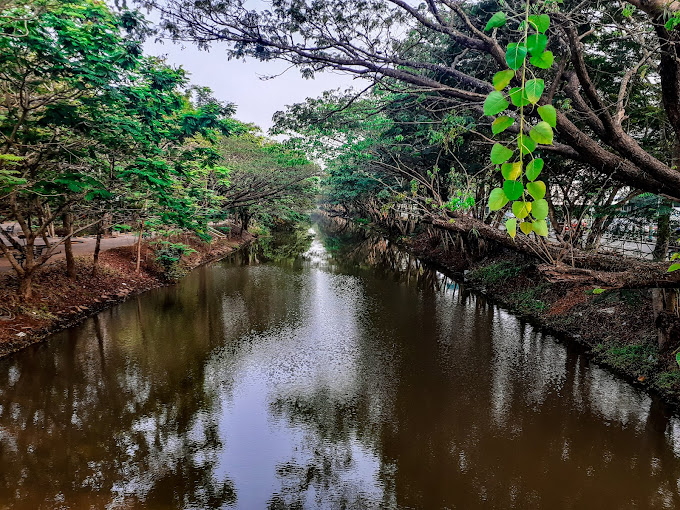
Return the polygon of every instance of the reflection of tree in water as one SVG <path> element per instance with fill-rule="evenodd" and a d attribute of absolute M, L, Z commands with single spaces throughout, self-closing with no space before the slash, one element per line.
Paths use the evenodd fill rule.
<path fill-rule="evenodd" d="M 309 397 L 299 396 L 294 399 L 277 399 L 270 405 L 273 416 L 285 418 L 293 427 L 304 429 L 304 439 L 296 448 L 294 458 L 277 466 L 277 475 L 282 485 L 281 490 L 270 498 L 269 508 L 301 508 L 309 506 L 309 498 L 313 496 L 312 505 L 321 507 L 344 508 L 375 508 L 379 502 L 387 503 L 394 500 L 390 484 L 382 482 L 391 478 L 385 471 L 390 471 L 390 466 L 375 456 L 380 450 L 378 432 L 381 426 L 379 422 L 372 422 L 366 411 L 365 392 L 360 392 L 354 400 L 337 399 L 328 390 L 321 389 Z M 372 465 L 366 466 L 367 458 L 377 464 L 375 472 Z"/>
<path fill-rule="evenodd" d="M 54 339 L 48 348 L 39 348 L 8 361 L 9 369 L 1 371 L 0 458 L 0 501 L 18 508 L 51 508 L 56 505 L 101 508 L 110 501 L 121 507 L 145 506 L 219 508 L 236 500 L 230 480 L 215 478 L 216 454 L 222 448 L 216 425 L 209 417 L 218 403 L 210 387 L 203 384 L 205 363 L 215 340 L 209 329 L 220 326 L 214 321 L 199 322 L 192 313 L 178 313 L 184 308 L 192 308 L 192 302 L 172 300 L 172 293 L 144 297 L 146 306 L 133 302 L 98 316 L 79 329 L 68 331 L 62 340 Z M 195 302 L 210 300 L 205 282 L 197 282 L 194 288 L 186 289 Z M 195 341 L 185 342 L 188 335 Z"/>
<path fill-rule="evenodd" d="M 279 230 L 273 230 L 265 235 L 261 235 L 256 242 L 245 248 L 240 250 L 231 257 L 233 261 L 242 265 L 249 265 L 267 262 L 274 262 L 281 266 L 293 266 L 299 256 L 310 248 L 313 238 L 309 231 L 309 223 L 302 222 L 293 227 Z"/>
<path fill-rule="evenodd" d="M 421 290 L 444 290 L 457 284 L 453 280 L 406 251 L 401 249 L 393 242 L 363 226 L 358 226 L 345 219 L 318 212 L 313 218 L 319 227 L 323 244 L 332 257 L 329 265 L 337 271 L 353 273 L 357 268 L 369 269 L 379 277 L 414 286 Z"/>
<path fill-rule="evenodd" d="M 273 422 L 294 431 L 296 445 L 276 467 L 281 489 L 270 497 L 268 508 L 336 507 L 341 508 L 477 508 L 680 507 L 678 496 L 680 421 L 648 397 L 589 364 L 576 352 L 547 339 L 511 316 L 453 285 L 451 281 L 384 241 L 342 225 L 321 224 L 330 258 L 329 269 L 360 276 L 346 278 L 360 287 L 362 300 L 337 299 L 347 308 L 342 315 L 353 326 L 351 380 L 338 384 L 328 378 L 273 394 L 268 412 Z M 303 301 L 317 295 L 304 294 L 323 282 L 329 297 L 346 291 L 341 274 L 305 286 L 304 273 L 279 266 L 205 268 L 177 287 L 150 294 L 108 312 L 50 343 L 3 362 L 0 380 L 0 503 L 12 508 L 102 507 L 111 502 L 114 508 L 217 508 L 237 502 L 234 473 L 221 474 L 219 456 L 230 437 L 220 437 L 221 402 L 230 402 L 234 373 L 248 369 L 247 350 L 282 323 L 286 332 L 304 329 Z M 300 360 L 299 345 L 291 341 L 289 351 L 271 351 L 295 362 Z M 346 343 L 345 329 L 327 341 Z M 310 351 L 317 352 L 315 336 Z"/>
<path fill-rule="evenodd" d="M 365 311 L 362 350 L 357 377 L 361 382 L 355 395 L 340 396 L 322 387 L 313 393 L 275 400 L 271 411 L 306 431 L 304 448 L 313 453 L 281 465 L 278 474 L 287 491 L 272 498 L 272 508 L 299 508 L 308 492 L 327 495 L 347 468 L 356 440 L 380 458 L 379 479 L 383 489 L 380 500 L 356 505 L 419 508 L 455 507 L 543 508 L 595 506 L 612 507 L 676 508 L 680 503 L 677 484 L 680 464 L 673 449 L 680 451 L 680 421 L 659 410 L 660 405 L 603 370 L 589 366 L 583 356 L 541 335 L 515 318 L 456 287 L 433 270 L 419 265 L 381 239 L 376 242 L 364 233 L 341 225 L 338 231 L 321 224 L 325 245 L 332 255 L 331 269 L 352 273 L 367 267 L 376 280 L 364 279 L 365 301 L 380 304 Z M 416 284 L 420 290 L 441 290 L 445 292 L 401 293 L 383 281 Z M 382 403 L 381 414 L 373 412 L 376 402 Z M 351 496 L 340 501 L 351 509 Z"/>
<path fill-rule="evenodd" d="M 308 250 L 311 245 L 314 236 L 309 231 L 309 223 L 298 224 L 295 228 L 278 231 L 273 231 L 272 234 L 263 240 L 259 240 L 262 256 L 265 261 L 272 261 L 280 264 L 285 263 L 291 266 L 298 256 Z"/>

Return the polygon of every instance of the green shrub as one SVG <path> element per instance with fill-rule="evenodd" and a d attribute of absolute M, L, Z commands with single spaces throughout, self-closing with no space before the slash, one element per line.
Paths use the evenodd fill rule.
<path fill-rule="evenodd" d="M 172 243 L 165 241 L 161 241 L 156 244 L 155 255 L 156 262 L 160 267 L 166 277 L 171 280 L 177 280 L 186 275 L 186 269 L 181 264 L 181 260 L 183 256 L 196 252 L 192 248 L 182 243 Z"/>

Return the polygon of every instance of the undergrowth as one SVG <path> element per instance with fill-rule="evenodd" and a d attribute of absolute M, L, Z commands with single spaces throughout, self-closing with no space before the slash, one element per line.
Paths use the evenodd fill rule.
<path fill-rule="evenodd" d="M 650 377 L 655 371 L 658 361 L 658 352 L 656 346 L 651 343 L 633 344 L 626 345 L 616 344 L 604 344 L 600 343 L 595 346 L 593 352 L 597 361 L 603 362 L 612 367 L 619 370 L 636 374 L 639 376 Z"/>
<path fill-rule="evenodd" d="M 502 283 L 509 279 L 517 276 L 527 268 L 527 265 L 520 264 L 515 261 L 501 261 L 472 271 L 466 276 L 471 280 L 484 282 L 488 284 L 493 284 Z"/>
<path fill-rule="evenodd" d="M 534 314 L 539 313 L 545 310 L 549 307 L 549 304 L 537 298 L 549 285 L 544 283 L 543 284 L 510 294 L 507 298 L 508 302 L 518 311 L 523 314 Z"/>

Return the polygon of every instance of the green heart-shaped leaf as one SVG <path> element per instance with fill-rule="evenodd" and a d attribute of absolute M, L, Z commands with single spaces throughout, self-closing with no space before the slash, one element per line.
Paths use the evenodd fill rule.
<path fill-rule="evenodd" d="M 544 220 L 548 215 L 548 202 L 544 199 L 537 199 L 533 204 L 531 209 L 531 213 L 534 218 L 538 220 Z M 527 189 L 529 189 L 530 182 L 527 186 Z"/>
<path fill-rule="evenodd" d="M 532 226 L 535 233 L 540 236 L 547 237 L 548 235 L 548 229 L 547 224 L 545 220 L 541 219 L 542 220 L 538 220 L 534 221 Z"/>
<path fill-rule="evenodd" d="M 552 51 L 548 50 L 539 55 L 531 57 L 530 62 L 535 67 L 542 69 L 549 69 L 553 64 L 554 60 L 554 56 Z"/>
<path fill-rule="evenodd" d="M 517 223 L 517 219 L 515 218 L 511 218 L 507 220 L 506 225 L 506 229 L 509 235 L 514 239 L 516 235 Z"/>
<path fill-rule="evenodd" d="M 545 84 L 543 79 L 533 79 L 526 82 L 525 86 L 526 96 L 532 104 L 536 104 L 540 99 L 544 91 Z"/>
<path fill-rule="evenodd" d="M 524 88 L 515 87 L 509 90 L 509 95 L 511 100 L 513 104 L 517 107 L 527 106 L 530 103 L 525 91 Z"/>
<path fill-rule="evenodd" d="M 529 20 L 530 26 L 534 28 L 537 32 L 544 33 L 549 29 L 550 23 L 550 19 L 549 15 L 545 14 L 539 15 L 533 15 L 529 16 Z"/>
<path fill-rule="evenodd" d="M 540 106 L 537 110 L 539 114 L 543 121 L 547 122 L 552 128 L 556 128 L 556 109 L 551 105 L 546 105 Z"/>
<path fill-rule="evenodd" d="M 520 135 L 518 138 L 518 146 L 523 156 L 534 152 L 536 148 L 536 143 L 530 138 L 524 135 Z"/>
<path fill-rule="evenodd" d="M 501 164 L 506 162 L 513 156 L 514 152 L 503 145 L 497 142 L 492 148 L 491 153 L 491 162 L 494 164 Z"/>
<path fill-rule="evenodd" d="M 494 14 L 489 20 L 485 28 L 485 31 L 489 31 L 493 28 L 499 28 L 505 25 L 507 18 L 505 12 L 499 11 Z"/>
<path fill-rule="evenodd" d="M 537 200 L 544 198 L 546 193 L 546 184 L 542 181 L 536 181 L 527 183 L 527 190 L 532 197 Z"/>
<path fill-rule="evenodd" d="M 526 168 L 526 176 L 528 180 L 533 181 L 539 176 L 544 166 L 544 160 L 540 158 L 536 158 L 529 163 Z"/>
<path fill-rule="evenodd" d="M 516 218 L 521 219 L 527 217 L 530 213 L 532 209 L 532 204 L 529 202 L 517 201 L 512 204 L 512 211 Z"/>
<path fill-rule="evenodd" d="M 515 71 L 511 70 L 503 70 L 505 71 L 500 71 L 495 74 L 492 81 L 494 87 L 497 91 L 501 91 L 510 83 L 512 79 L 515 75 Z"/>
<path fill-rule="evenodd" d="M 549 145 L 553 143 L 553 131 L 548 122 L 542 121 L 532 128 L 529 134 L 532 140 L 533 140 L 538 144 L 544 144 Z"/>
<path fill-rule="evenodd" d="M 522 163 L 519 161 L 512 163 L 506 163 L 502 165 L 501 170 L 503 177 L 508 180 L 515 180 L 521 176 L 522 172 Z"/>
<path fill-rule="evenodd" d="M 501 92 L 497 91 L 492 91 L 487 97 L 485 101 L 483 106 L 483 110 L 485 115 L 490 116 L 496 115 L 502 112 L 508 108 L 509 104 L 505 97 Z"/>
<path fill-rule="evenodd" d="M 515 121 L 513 118 L 506 116 L 501 116 L 496 118 L 492 124 L 492 131 L 494 135 L 498 134 L 504 131 L 513 125 Z"/>
<path fill-rule="evenodd" d="M 490 211 L 494 211 L 502 209 L 509 201 L 503 190 L 504 189 L 496 188 L 491 191 L 488 203 Z"/>
<path fill-rule="evenodd" d="M 526 235 L 528 235 L 532 232 L 533 228 L 533 227 L 532 223 L 528 222 L 524 222 L 520 224 L 520 228 L 522 232 Z"/>
<path fill-rule="evenodd" d="M 508 200 L 512 201 L 516 200 L 522 196 L 524 189 L 524 187 L 521 181 L 506 180 L 503 184 L 503 190 Z"/>
<path fill-rule="evenodd" d="M 527 56 L 527 49 L 524 44 L 516 43 L 510 43 L 507 48 L 506 55 L 506 61 L 509 67 L 514 70 L 521 68 Z"/>
<path fill-rule="evenodd" d="M 545 51 L 547 44 L 548 39 L 546 35 L 542 34 L 534 34 L 527 37 L 527 48 L 529 52 L 532 56 L 536 56 L 541 54 Z"/>

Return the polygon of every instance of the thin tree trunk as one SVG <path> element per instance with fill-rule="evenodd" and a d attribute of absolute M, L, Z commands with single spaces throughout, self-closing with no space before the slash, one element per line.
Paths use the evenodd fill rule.
<path fill-rule="evenodd" d="M 73 253 L 72 240 L 71 236 L 73 232 L 73 218 L 71 212 L 67 211 L 63 216 L 63 225 L 66 231 L 67 238 L 64 242 L 65 255 L 66 261 L 66 273 L 69 279 L 76 279 L 76 273 L 75 262 Z"/>
<path fill-rule="evenodd" d="M 144 227 L 145 221 L 143 220 L 142 219 L 141 223 L 137 245 L 136 271 L 138 273 L 140 272 L 141 264 L 141 252 L 142 238 Z"/>
<path fill-rule="evenodd" d="M 99 223 L 97 231 L 96 242 L 93 257 L 93 263 L 92 276 L 96 276 L 98 268 L 101 243 L 103 227 L 102 223 Z"/>
<path fill-rule="evenodd" d="M 47 229 L 47 233 L 49 237 L 54 238 L 55 237 L 54 224 L 52 221 L 48 226 Z M 45 204 L 46 213 L 48 218 L 52 216 L 51 210 L 49 204 Z"/>

